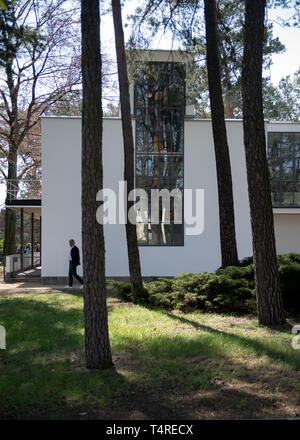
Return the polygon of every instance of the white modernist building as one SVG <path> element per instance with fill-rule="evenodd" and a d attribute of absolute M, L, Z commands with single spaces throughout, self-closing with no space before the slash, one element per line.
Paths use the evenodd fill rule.
<path fill-rule="evenodd" d="M 211 120 L 193 118 L 193 107 L 185 105 L 186 90 L 185 86 L 186 64 L 178 54 L 159 52 L 153 55 L 154 59 L 148 60 L 147 69 L 140 69 L 135 78 L 135 87 L 131 89 L 133 130 L 135 134 L 136 164 L 136 186 L 148 192 L 154 188 L 204 189 L 204 229 L 200 235 L 185 235 L 185 225 L 152 225 L 150 219 L 148 224 L 140 225 L 138 233 L 142 271 L 144 277 L 163 276 L 172 276 L 180 272 L 195 272 L 214 271 L 221 265 L 217 184 L 215 159 Z M 45 283 L 55 281 L 68 274 L 68 239 L 74 238 L 81 251 L 81 117 L 42 117 L 42 279 Z M 272 123 L 266 122 L 267 148 L 270 168 L 277 253 L 300 252 L 300 123 Z M 243 139 L 243 125 L 241 120 L 226 120 L 232 172 L 236 229 L 239 258 L 252 256 L 251 232 Z M 104 187 L 119 192 L 119 182 L 123 180 L 123 143 L 121 121 L 120 117 L 104 118 L 103 129 L 103 153 Z M 108 277 L 125 277 L 129 276 L 125 232 L 125 225 L 116 223 L 104 225 L 106 256 L 106 273 Z"/>

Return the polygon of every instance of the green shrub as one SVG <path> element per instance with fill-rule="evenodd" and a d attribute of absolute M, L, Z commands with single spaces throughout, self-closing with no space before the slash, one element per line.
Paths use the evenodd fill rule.
<path fill-rule="evenodd" d="M 132 301 L 131 284 L 128 282 L 123 282 L 111 280 L 108 280 L 109 285 L 114 289 L 117 296 L 122 300 L 128 302 Z"/>
<path fill-rule="evenodd" d="M 241 260 L 240 259 L 239 266 L 243 267 L 248 266 L 252 264 L 253 264 L 253 257 L 247 257 L 245 258 Z"/>
<path fill-rule="evenodd" d="M 216 271 L 216 274 L 220 275 L 224 275 L 230 278 L 235 279 L 244 279 L 248 281 L 250 287 L 254 289 L 254 266 L 252 262 L 251 264 L 244 266 L 229 266 L 225 268 L 221 268 Z"/>
<path fill-rule="evenodd" d="M 286 264 L 280 264 L 279 269 L 281 289 L 282 296 L 285 309 L 291 312 L 300 313 L 300 264 L 292 261 Z"/>
<path fill-rule="evenodd" d="M 137 302 L 167 309 L 177 309 L 182 311 L 203 310 L 203 311 L 248 313 L 253 311 L 252 302 L 250 307 L 249 299 L 253 299 L 253 292 L 248 286 L 248 281 L 244 279 L 232 279 L 226 276 L 207 273 L 202 274 L 180 274 L 171 279 L 161 278 L 151 282 L 146 283 L 142 294 Z M 119 298 L 125 301 L 131 301 L 132 297 L 130 283 L 112 281 L 111 284 Z"/>
<path fill-rule="evenodd" d="M 163 293 L 171 292 L 172 290 L 172 280 L 170 279 L 163 278 L 159 278 L 155 280 L 148 283 L 147 284 L 147 289 L 150 294 Z"/>
<path fill-rule="evenodd" d="M 121 282 L 113 280 L 107 280 L 108 284 L 114 289 L 117 296 L 124 301 L 129 302 L 130 302 L 134 299 L 133 298 L 131 290 L 131 286 L 130 282 Z M 147 289 L 143 288 L 138 294 L 138 301 L 136 301 L 140 304 L 148 304 L 149 302 L 149 295 Z"/>
<path fill-rule="evenodd" d="M 145 305 L 149 304 L 149 293 L 147 289 L 146 288 L 142 288 L 138 293 L 137 298 L 137 304 Z"/>
<path fill-rule="evenodd" d="M 284 307 L 288 312 L 296 314 L 300 313 L 300 254 L 294 253 L 290 253 L 277 256 L 280 279 L 281 289 Z M 216 273 L 221 275 L 224 274 L 236 279 L 243 278 L 249 281 L 249 288 L 255 290 L 254 277 L 254 270 L 253 261 L 252 257 L 242 260 L 239 267 L 230 267 L 218 269 Z"/>
<path fill-rule="evenodd" d="M 159 278 L 144 284 L 144 289 L 139 295 L 138 303 L 168 309 L 177 309 L 183 311 L 201 310 L 207 312 L 248 314 L 246 313 L 256 313 L 256 305 L 253 258 L 248 258 L 241 261 L 239 266 L 234 266 L 218 269 L 215 274 L 209 273 L 181 273 L 172 278 Z M 286 309 L 292 313 L 300 313 L 300 254 L 291 253 L 284 255 L 278 256 L 278 262 L 283 302 Z M 132 301 L 130 283 L 118 282 L 113 281 L 113 286 L 118 297 L 126 301 Z"/>
<path fill-rule="evenodd" d="M 3 261 L 3 248 L 4 240 L 2 239 L 0 239 L 0 263 L 4 262 Z"/>
<path fill-rule="evenodd" d="M 156 307 L 160 307 L 168 309 L 172 309 L 176 308 L 176 301 L 175 299 L 176 295 L 172 292 L 165 292 L 167 293 L 162 292 L 158 292 L 158 293 L 149 294 L 149 305 L 155 306 Z"/>

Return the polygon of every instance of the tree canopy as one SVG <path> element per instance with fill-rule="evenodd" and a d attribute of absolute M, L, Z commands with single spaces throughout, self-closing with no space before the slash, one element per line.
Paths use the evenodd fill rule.
<path fill-rule="evenodd" d="M 206 50 L 203 5 L 203 0 L 176 1 L 172 0 L 149 0 L 141 7 L 137 8 L 134 14 L 129 17 L 131 22 L 131 36 L 128 44 L 128 48 L 149 48 L 159 34 L 167 34 L 172 40 L 172 46 L 192 53 L 194 58 L 194 68 L 196 80 L 193 86 L 193 96 L 190 96 L 195 105 L 197 115 L 201 117 L 210 117 L 207 74 L 205 63 L 205 54 Z M 226 117 L 233 118 L 242 117 L 241 80 L 241 74 L 243 50 L 244 2 L 236 2 L 232 0 L 217 0 L 217 17 L 222 84 Z M 277 88 L 271 82 L 269 77 L 264 78 L 264 110 L 266 118 L 299 120 L 299 97 L 297 92 L 293 92 L 290 88 L 291 79 L 284 78 Z M 285 48 L 278 38 L 273 36 L 273 23 L 266 20 L 265 27 L 263 69 L 266 73 L 272 63 L 272 55 L 284 52 Z M 270 2 L 270 7 L 288 7 L 288 2 L 280 1 Z M 290 90 L 289 95 L 288 112 L 283 104 L 287 92 L 286 88 Z M 277 110 L 275 111 L 274 102 L 277 102 Z M 299 2 L 295 0 L 295 9 Z M 284 24 L 292 24 L 286 20 Z"/>

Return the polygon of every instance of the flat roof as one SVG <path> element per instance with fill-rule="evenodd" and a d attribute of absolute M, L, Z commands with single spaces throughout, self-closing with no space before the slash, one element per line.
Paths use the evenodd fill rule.
<path fill-rule="evenodd" d="M 41 199 L 14 199 L 10 200 L 6 200 L 4 204 L 8 207 L 36 207 L 41 206 Z"/>
<path fill-rule="evenodd" d="M 41 115 L 40 118 L 43 119 L 79 119 L 83 118 L 81 116 L 67 115 Z M 103 116 L 103 119 L 116 120 L 121 120 L 121 117 L 117 116 L 113 117 Z"/>
<path fill-rule="evenodd" d="M 46 119 L 79 119 L 83 118 L 81 116 L 61 115 L 43 115 L 39 118 Z M 269 124 L 278 124 L 299 125 L 300 127 L 300 122 L 290 121 L 283 121 L 271 120 L 265 119 L 265 122 Z M 195 117 L 187 115 L 184 120 L 193 121 L 208 122 L 212 120 L 211 118 L 205 118 Z M 226 123 L 227 122 L 241 122 L 244 120 L 241 118 L 225 118 Z M 104 116 L 103 119 L 106 120 L 116 120 L 120 121 L 122 117 L 118 116 L 111 117 L 107 116 Z"/>

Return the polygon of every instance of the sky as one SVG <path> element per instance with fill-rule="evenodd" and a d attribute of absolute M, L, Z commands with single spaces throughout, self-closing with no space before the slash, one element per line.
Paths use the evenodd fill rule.
<path fill-rule="evenodd" d="M 299 47 L 300 43 L 300 28 L 290 28 L 284 27 L 278 23 L 278 15 L 283 18 L 288 17 L 288 12 L 283 10 L 274 10 L 269 12 L 268 17 L 273 24 L 274 33 L 274 37 L 278 37 L 282 43 L 286 46 L 286 50 L 283 54 L 273 55 L 272 59 L 273 63 L 270 69 L 271 80 L 276 86 L 282 77 L 289 75 L 293 78 L 294 73 L 300 66 L 300 51 Z"/>
<path fill-rule="evenodd" d="M 286 51 L 278 55 L 273 55 L 273 63 L 266 74 L 271 77 L 271 80 L 276 86 L 282 77 L 289 75 L 293 78 L 293 74 L 300 66 L 300 29 L 283 27 L 280 23 L 278 17 L 285 18 L 290 14 L 285 10 L 277 9 L 268 11 L 268 20 L 274 24 L 273 31 L 274 37 L 279 37 L 280 41 L 286 46 Z M 104 50 L 113 59 L 115 59 L 115 54 L 113 22 L 111 15 L 103 15 L 101 23 L 101 39 Z M 141 0 L 127 0 L 124 8 L 122 12 L 125 39 L 129 39 L 130 29 L 124 25 L 128 23 L 127 16 L 133 12 Z M 165 38 L 160 40 L 151 48 L 156 49 L 170 49 L 170 38 Z M 4 203 L 5 199 L 5 184 L 0 184 L 0 205 Z M 119 93 L 115 91 L 115 97 Z"/>

